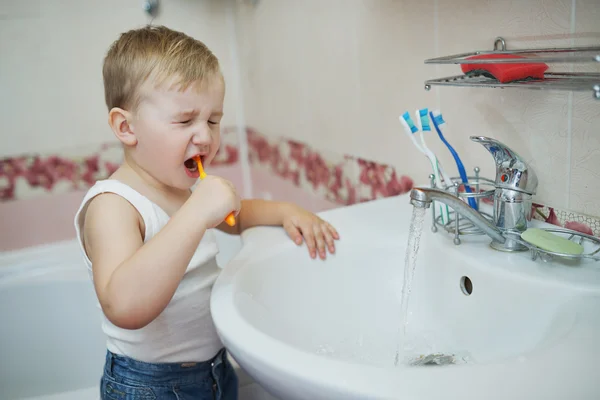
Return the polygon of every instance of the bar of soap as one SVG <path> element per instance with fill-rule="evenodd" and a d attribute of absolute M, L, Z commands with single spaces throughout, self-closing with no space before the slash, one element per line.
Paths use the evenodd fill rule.
<path fill-rule="evenodd" d="M 529 228 L 521 234 L 521 238 L 531 244 L 548 251 L 571 255 L 579 255 L 583 253 L 584 249 L 581 245 L 548 231 L 536 228 Z"/>

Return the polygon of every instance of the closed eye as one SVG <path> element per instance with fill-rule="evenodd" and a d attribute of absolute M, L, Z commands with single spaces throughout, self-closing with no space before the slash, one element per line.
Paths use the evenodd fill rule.
<path fill-rule="evenodd" d="M 189 119 L 187 120 L 178 122 L 181 124 L 188 124 L 193 120 Z"/>
<path fill-rule="evenodd" d="M 219 122 L 211 121 L 209 119 L 208 123 L 212 125 L 216 125 L 220 123 Z"/>

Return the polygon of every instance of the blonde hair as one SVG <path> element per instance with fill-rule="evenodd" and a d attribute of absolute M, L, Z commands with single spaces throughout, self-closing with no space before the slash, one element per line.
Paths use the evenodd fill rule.
<path fill-rule="evenodd" d="M 152 76 L 156 86 L 161 85 L 165 80 L 175 78 L 175 84 L 180 90 L 184 90 L 192 84 L 198 83 L 202 84 L 215 77 L 222 78 L 218 59 L 205 44 L 183 33 L 175 31 L 163 26 L 148 26 L 123 33 L 111 46 L 104 60 L 103 75 L 106 104 L 109 110 L 116 106 L 125 109 L 134 109 L 140 104 L 140 86 Z"/>

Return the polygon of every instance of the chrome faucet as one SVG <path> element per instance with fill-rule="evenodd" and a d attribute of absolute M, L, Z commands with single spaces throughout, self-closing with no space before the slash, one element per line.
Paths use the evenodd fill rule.
<path fill-rule="evenodd" d="M 454 195 L 442 190 L 430 188 L 413 188 L 410 195 L 410 202 L 414 207 L 428 208 L 432 201 L 437 201 L 445 204 L 454 209 L 456 213 L 469 220 L 492 239 L 491 247 L 498 250 L 507 251 L 522 251 L 528 248 L 504 235 L 505 232 L 514 233 L 520 233 L 525 231 L 532 216 L 532 196 L 536 193 L 538 182 L 536 174 L 527 162 L 515 152 L 497 140 L 481 136 L 473 136 L 469 139 L 482 145 L 493 155 L 496 166 L 495 186 L 493 212 L 493 225 L 485 217 Z"/>

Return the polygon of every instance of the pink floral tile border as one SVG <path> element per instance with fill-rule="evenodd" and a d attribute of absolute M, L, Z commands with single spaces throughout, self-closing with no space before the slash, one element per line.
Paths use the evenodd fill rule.
<path fill-rule="evenodd" d="M 408 192 L 413 187 L 413 180 L 407 176 L 399 175 L 391 166 L 379 164 L 350 156 L 318 151 L 305 144 L 295 141 L 282 138 L 274 139 L 269 138 L 248 127 L 247 132 L 249 151 L 249 160 L 252 167 L 266 169 L 278 176 L 293 183 L 302 188 L 330 201 L 340 204 L 347 205 L 400 194 Z"/>
<path fill-rule="evenodd" d="M 249 160 L 253 167 L 264 168 L 284 179 L 291 181 L 296 185 L 336 203 L 347 205 L 408 192 L 414 186 L 411 177 L 397 173 L 391 166 L 379 164 L 354 157 L 318 151 L 305 144 L 283 138 L 271 139 L 250 128 L 247 131 L 249 146 Z M 600 219 L 536 204 L 534 208 L 536 218 L 559 226 L 600 237 Z"/>
<path fill-rule="evenodd" d="M 534 204 L 534 218 L 555 225 L 580 232 L 600 237 L 600 219 L 589 216 L 538 204 Z"/>
<path fill-rule="evenodd" d="M 85 188 L 91 186 L 96 180 L 105 178 L 117 169 L 121 158 L 121 151 L 119 146 L 111 143 L 102 145 L 94 150 L 82 149 L 61 154 L 41 155 L 33 154 L 7 158 L 0 160 L 0 201 L 18 200 L 35 197 L 46 194 L 56 194 Z"/>
<path fill-rule="evenodd" d="M 315 195 L 341 205 L 347 205 L 405 193 L 413 187 L 413 179 L 397 172 L 393 167 L 350 156 L 316 150 L 303 143 L 281 137 L 274 139 L 261 134 L 254 129 L 248 128 L 249 160 L 252 167 L 264 169 Z M 40 155 L 34 154 L 0 159 L 0 202 L 9 201 L 86 189 L 97 180 L 104 179 L 114 172 L 122 160 L 122 150 L 118 143 L 107 143 L 93 149 L 74 149 L 60 154 Z M 562 227 L 600 236 L 600 219 L 550 207 L 536 204 L 534 217 Z M 222 133 L 222 146 L 212 166 L 234 165 L 239 159 L 239 146 L 235 127 L 225 127 Z"/>
<path fill-rule="evenodd" d="M 0 202 L 25 199 L 45 195 L 58 194 L 76 190 L 83 190 L 89 188 L 95 181 L 107 178 L 117 169 L 122 160 L 123 154 L 119 143 L 107 143 L 94 148 L 86 148 L 72 149 L 56 154 L 43 155 L 31 154 L 0 159 Z M 239 156 L 239 148 L 234 129 L 224 128 L 222 136 L 223 143 L 215 159 L 211 165 L 229 165 L 238 162 Z"/>

